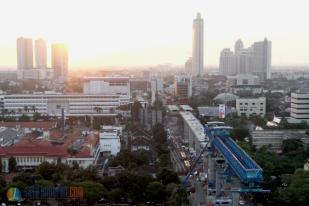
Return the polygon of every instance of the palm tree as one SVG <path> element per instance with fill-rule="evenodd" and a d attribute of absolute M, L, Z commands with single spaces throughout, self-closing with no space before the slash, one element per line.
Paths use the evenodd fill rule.
<path fill-rule="evenodd" d="M 109 110 L 111 111 L 109 112 L 113 114 L 115 110 L 112 106 Z"/>
<path fill-rule="evenodd" d="M 102 108 L 96 106 L 95 108 L 94 106 L 94 110 L 97 112 L 95 113 L 101 113 L 102 112 Z"/>
<path fill-rule="evenodd" d="M 29 109 L 27 105 L 24 106 L 24 111 L 27 112 L 29 111 Z"/>
<path fill-rule="evenodd" d="M 33 105 L 32 104 L 31 109 L 33 112 L 34 114 L 36 110 L 36 107 L 37 106 Z"/>

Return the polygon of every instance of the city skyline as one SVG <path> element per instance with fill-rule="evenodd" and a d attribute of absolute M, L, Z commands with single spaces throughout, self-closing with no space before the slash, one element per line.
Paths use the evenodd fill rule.
<path fill-rule="evenodd" d="M 20 1 L 14 0 L 3 3 L 0 16 L 3 34 L 0 43 L 0 66 L 17 67 L 16 58 L 16 38 L 22 36 L 34 39 L 42 38 L 46 40 L 47 44 L 51 42 L 66 42 L 69 47 L 70 68 L 82 67 L 119 66 L 142 66 L 169 63 L 183 66 L 185 62 L 192 54 L 192 20 L 196 17 L 196 13 L 200 12 L 204 20 L 204 52 L 205 66 L 213 65 L 218 67 L 220 50 L 234 44 L 237 39 L 241 39 L 247 45 L 266 37 L 273 42 L 273 65 L 302 65 L 309 64 L 309 55 L 307 51 L 309 47 L 309 42 L 305 40 L 309 34 L 309 28 L 303 24 L 309 17 L 306 13 L 306 1 L 301 0 L 284 2 L 276 0 L 272 1 L 247 2 L 242 0 L 230 1 L 169 1 L 143 1 L 135 0 L 128 2 L 119 0 L 109 3 L 102 1 L 71 1 L 60 2 L 54 1 Z M 11 17 L 14 11 L 24 18 Z M 58 15 L 52 15 L 55 10 Z M 47 65 L 52 65 L 49 59 Z"/>

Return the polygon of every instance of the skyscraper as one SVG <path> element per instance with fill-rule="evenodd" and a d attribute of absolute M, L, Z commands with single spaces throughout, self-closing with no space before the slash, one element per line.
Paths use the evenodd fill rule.
<path fill-rule="evenodd" d="M 192 58 L 192 75 L 195 76 L 201 76 L 203 73 L 203 66 L 204 68 L 203 57 L 204 54 L 203 49 L 203 20 L 200 13 L 198 13 L 196 19 L 194 19 L 193 24 L 193 39 Z"/>
<path fill-rule="evenodd" d="M 228 48 L 224 48 L 226 49 L 223 49 L 220 55 L 220 59 L 219 70 L 220 74 L 225 75 L 235 75 L 237 73 L 236 68 L 236 59 L 234 53 Z"/>
<path fill-rule="evenodd" d="M 249 48 L 243 48 L 243 43 L 239 39 L 235 44 L 235 51 L 234 53 L 228 49 L 223 49 L 220 56 L 220 65 L 219 69 L 221 74 L 224 75 L 247 74 L 252 74 L 258 76 L 263 83 L 267 79 L 271 79 L 271 41 L 267 41 L 266 37 L 264 41 L 256 42 Z"/>
<path fill-rule="evenodd" d="M 30 38 L 25 38 L 21 37 L 17 39 L 17 61 L 18 69 L 20 70 L 29 69 L 33 69 L 33 52 L 32 39 Z"/>
<path fill-rule="evenodd" d="M 68 50 L 66 46 L 67 45 L 56 43 L 58 44 L 52 44 L 51 49 L 52 47 L 52 68 L 54 71 L 54 78 L 55 78 L 61 82 L 63 82 L 67 80 L 68 72 Z"/>
<path fill-rule="evenodd" d="M 237 53 L 241 51 L 244 47 L 244 45 L 242 41 L 240 40 L 242 39 L 238 39 L 235 44 L 234 49 L 235 53 Z"/>
<path fill-rule="evenodd" d="M 252 47 L 254 58 L 253 62 L 254 66 L 252 69 L 252 73 L 255 75 L 259 76 L 262 81 L 266 80 L 271 78 L 271 55 L 272 43 L 265 38 L 264 41 L 256 42 L 252 45 Z"/>
<path fill-rule="evenodd" d="M 35 56 L 36 68 L 39 69 L 46 69 L 47 67 L 47 55 L 46 42 L 42 39 L 39 39 L 35 40 Z"/>

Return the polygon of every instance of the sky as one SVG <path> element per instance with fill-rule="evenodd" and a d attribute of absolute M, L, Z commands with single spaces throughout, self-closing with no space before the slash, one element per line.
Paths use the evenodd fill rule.
<path fill-rule="evenodd" d="M 303 0 L 0 0 L 0 66 L 9 66 L 16 67 L 16 38 L 21 36 L 46 39 L 50 51 L 50 44 L 54 42 L 62 42 L 67 44 L 69 48 L 69 56 L 70 68 L 96 67 L 107 66 L 143 66 L 170 63 L 176 65 L 182 65 L 191 56 L 192 44 L 192 22 L 198 11 L 204 20 L 204 61 L 206 66 L 211 65 L 217 66 L 219 62 L 219 56 L 222 48 L 233 48 L 237 39 L 242 39 L 246 47 L 250 46 L 254 41 L 261 41 L 266 37 L 272 41 L 272 65 L 300 65 L 309 64 L 309 0 Z M 50 66 L 50 56 L 48 61 Z"/>

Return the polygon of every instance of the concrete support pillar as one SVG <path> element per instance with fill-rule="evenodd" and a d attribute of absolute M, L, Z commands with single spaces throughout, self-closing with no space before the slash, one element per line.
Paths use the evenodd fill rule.
<path fill-rule="evenodd" d="M 239 192 L 232 192 L 232 206 L 239 206 L 240 194 Z"/>

